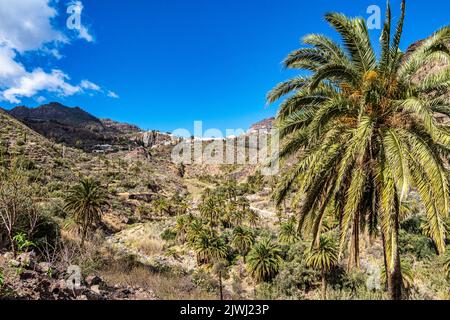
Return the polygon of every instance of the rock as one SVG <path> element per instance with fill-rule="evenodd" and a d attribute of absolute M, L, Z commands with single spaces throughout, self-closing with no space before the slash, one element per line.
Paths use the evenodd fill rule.
<path fill-rule="evenodd" d="M 17 259 L 22 267 L 26 267 L 33 268 L 35 263 L 36 257 L 34 251 L 30 251 L 32 252 L 24 252 L 17 256 Z"/>
<path fill-rule="evenodd" d="M 101 295 L 100 286 L 98 285 L 94 285 L 90 287 L 90 290 L 99 295 Z"/>
<path fill-rule="evenodd" d="M 12 267 L 16 267 L 16 268 L 21 266 L 21 263 L 18 261 L 14 259 L 10 259 L 9 261 L 9 265 Z"/>
<path fill-rule="evenodd" d="M 86 280 L 87 285 L 90 286 L 99 285 L 103 283 L 103 281 L 99 276 L 93 275 L 89 275 L 91 276 L 86 277 L 85 282 Z"/>
<path fill-rule="evenodd" d="M 7 252 L 2 256 L 7 260 L 12 260 L 14 257 L 13 253 L 11 252 Z"/>
<path fill-rule="evenodd" d="M 47 274 L 49 273 L 54 274 L 56 270 L 52 265 L 51 263 L 45 262 L 39 262 L 36 268 L 38 270 L 36 271 Z"/>
<path fill-rule="evenodd" d="M 30 271 L 24 271 L 20 273 L 20 279 L 23 280 L 28 280 L 36 278 L 36 274 L 34 272 Z"/>

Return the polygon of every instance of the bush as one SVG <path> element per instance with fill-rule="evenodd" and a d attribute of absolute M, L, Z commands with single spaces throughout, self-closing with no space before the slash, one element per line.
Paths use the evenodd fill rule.
<path fill-rule="evenodd" d="M 55 218 L 47 213 L 44 213 L 39 216 L 39 220 L 35 229 L 31 237 L 31 241 L 34 242 L 37 247 L 41 247 L 47 244 L 52 244 L 52 245 L 56 243 L 60 237 L 60 227 Z"/>
<path fill-rule="evenodd" d="M 412 217 L 407 219 L 401 223 L 401 229 L 402 229 L 407 232 L 413 234 L 421 234 L 421 227 L 423 220 L 422 218 L 418 216 L 414 216 Z"/>
<path fill-rule="evenodd" d="M 218 284 L 216 280 L 208 273 L 202 269 L 196 269 L 192 275 L 192 283 L 196 285 L 198 287 L 210 293 L 212 293 L 217 292 L 218 288 Z"/>
<path fill-rule="evenodd" d="M 166 241 L 170 241 L 175 240 L 177 236 L 177 232 L 176 232 L 171 228 L 167 228 L 160 235 L 162 239 Z"/>
<path fill-rule="evenodd" d="M 418 234 L 412 234 L 407 232 L 403 230 L 400 230 L 399 237 L 399 241 L 400 253 L 403 254 L 409 253 L 412 254 L 419 259 L 424 259 L 436 255 L 436 251 L 435 246 L 432 240 L 425 236 Z"/>
<path fill-rule="evenodd" d="M 17 157 L 13 162 L 13 166 L 15 169 L 30 170 L 34 170 L 36 169 L 36 165 L 34 161 L 30 159 L 23 157 Z"/>

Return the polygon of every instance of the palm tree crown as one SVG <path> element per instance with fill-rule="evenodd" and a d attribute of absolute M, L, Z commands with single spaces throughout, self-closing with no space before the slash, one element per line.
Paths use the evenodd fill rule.
<path fill-rule="evenodd" d="M 82 244 L 83 246 L 88 229 L 96 225 L 101 221 L 102 207 L 107 204 L 107 199 L 103 190 L 98 182 L 90 178 L 84 178 L 69 191 L 66 201 L 65 209 L 73 215 L 75 222 L 79 225 L 82 232 Z"/>
<path fill-rule="evenodd" d="M 249 269 L 252 275 L 256 281 L 267 281 L 273 278 L 278 272 L 280 265 L 282 261 L 280 248 L 269 239 L 263 239 L 255 244 L 249 254 L 247 261 Z"/>
<path fill-rule="evenodd" d="M 303 199 L 299 217 L 299 229 L 311 232 L 317 246 L 326 213 L 335 213 L 339 223 L 340 237 L 339 246 L 341 251 L 350 243 L 351 260 L 358 267 L 359 237 L 361 227 L 367 227 L 373 236 L 380 225 L 385 247 L 386 262 L 394 280 L 401 283 L 400 261 L 398 247 L 399 211 L 411 188 L 417 190 L 425 207 L 427 219 L 430 223 L 430 233 L 440 253 L 444 252 L 446 231 L 445 220 L 449 213 L 448 171 L 445 167 L 443 158 L 448 160 L 450 141 L 449 128 L 437 123 L 434 117 L 435 111 L 450 115 L 449 103 L 441 97 L 450 87 L 450 70 L 446 68 L 436 74 L 427 76 L 419 83 L 413 79 L 424 62 L 436 59 L 447 61 L 450 55 L 446 44 L 450 43 L 450 27 L 441 28 L 414 51 L 406 55 L 399 50 L 405 14 L 405 1 L 402 1 L 402 14 L 395 30 L 391 33 L 391 11 L 389 5 L 381 38 L 381 55 L 377 60 L 365 21 L 359 18 L 351 19 L 334 12 L 324 17 L 342 38 L 342 45 L 323 35 L 314 34 L 304 37 L 303 42 L 310 47 L 298 49 L 290 54 L 285 61 L 286 68 L 308 70 L 310 75 L 297 77 L 279 85 L 268 94 L 268 101 L 273 102 L 289 94 L 280 107 L 277 120 L 280 135 L 284 140 L 281 158 L 296 155 L 298 160 L 276 191 L 275 197 L 279 205 L 294 186 Z M 397 299 L 400 291 L 396 290 Z"/>

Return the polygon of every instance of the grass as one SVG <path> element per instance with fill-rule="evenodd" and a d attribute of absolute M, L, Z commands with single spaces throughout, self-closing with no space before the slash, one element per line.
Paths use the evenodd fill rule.
<path fill-rule="evenodd" d="M 121 261 L 117 261 L 107 265 L 109 266 L 100 272 L 101 277 L 108 282 L 122 285 L 135 286 L 150 290 L 160 299 L 165 300 L 207 300 L 216 299 L 217 297 L 195 286 L 192 282 L 190 276 L 186 275 L 179 275 L 172 273 L 154 273 L 144 266 L 140 265 L 129 265 Z"/>

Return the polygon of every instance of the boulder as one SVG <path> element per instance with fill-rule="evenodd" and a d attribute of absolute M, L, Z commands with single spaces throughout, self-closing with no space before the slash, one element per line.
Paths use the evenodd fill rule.
<path fill-rule="evenodd" d="M 90 287 L 91 286 L 99 285 L 103 283 L 104 281 L 99 276 L 93 275 L 89 275 L 91 276 L 87 276 L 85 280 L 87 285 Z"/>

